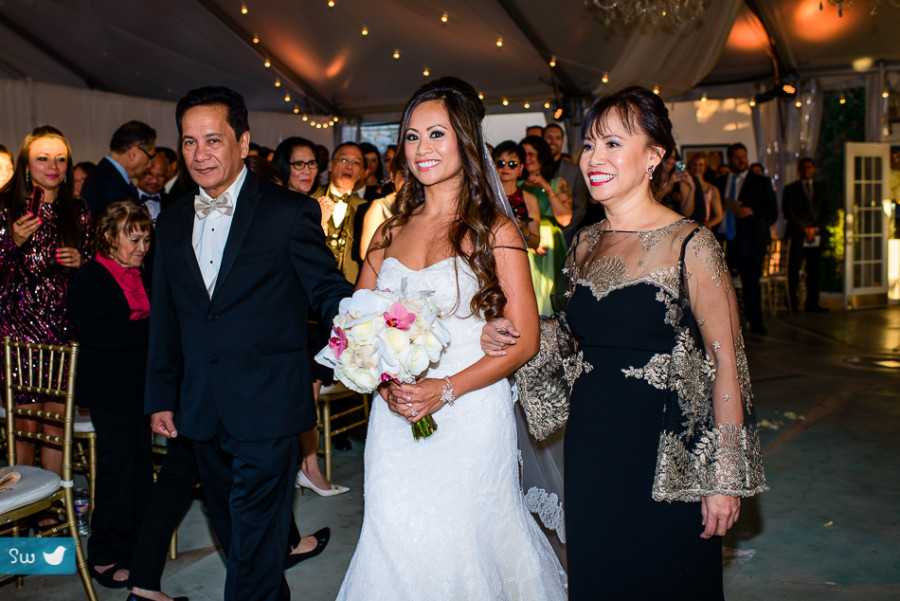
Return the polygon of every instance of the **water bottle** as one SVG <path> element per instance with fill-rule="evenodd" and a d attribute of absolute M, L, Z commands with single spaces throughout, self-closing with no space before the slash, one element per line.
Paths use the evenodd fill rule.
<path fill-rule="evenodd" d="M 90 504 L 88 494 L 81 488 L 77 488 L 74 499 L 74 505 L 77 529 L 80 535 L 89 535 L 91 532 L 89 522 L 89 514 Z"/>

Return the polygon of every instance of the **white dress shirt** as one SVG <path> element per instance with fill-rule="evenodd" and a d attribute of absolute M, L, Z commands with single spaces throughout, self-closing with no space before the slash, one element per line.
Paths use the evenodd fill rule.
<path fill-rule="evenodd" d="M 349 203 L 349 197 L 347 201 L 339 202 L 335 202 L 334 210 L 331 217 L 336 227 L 340 227 L 341 224 L 347 212 Z M 329 189 L 330 194 L 335 197 L 344 196 L 334 188 L 330 186 Z M 353 194 L 352 190 L 350 194 Z"/>
<path fill-rule="evenodd" d="M 211 297 L 215 288 L 217 278 L 234 213 L 227 215 L 215 210 L 202 219 L 195 214 L 192 236 L 192 244 L 204 282 Z M 237 209 L 237 202 L 240 191 L 246 177 L 247 170 L 244 166 L 233 183 L 223 194 L 230 198 L 235 212 Z M 213 199 L 201 187 L 200 195 L 206 198 Z"/>
<path fill-rule="evenodd" d="M 140 189 L 138 189 L 140 200 L 147 208 L 150 214 L 152 220 L 155 226 L 159 214 L 161 211 L 161 203 L 159 194 L 152 195 L 147 193 Z"/>

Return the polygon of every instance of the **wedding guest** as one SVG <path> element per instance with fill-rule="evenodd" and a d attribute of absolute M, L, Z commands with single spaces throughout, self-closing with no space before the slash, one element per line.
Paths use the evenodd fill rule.
<path fill-rule="evenodd" d="M 304 138 L 295 136 L 286 139 L 280 143 L 276 149 L 272 163 L 277 171 L 284 186 L 293 191 L 309 196 L 313 189 L 318 186 L 317 179 L 319 168 L 316 156 L 314 143 Z"/>
<path fill-rule="evenodd" d="M 694 187 L 694 192 L 689 199 L 679 210 L 682 215 L 689 216 L 712 230 L 722 222 L 722 206 L 721 199 L 718 189 L 704 178 L 707 171 L 705 156 L 698 154 L 691 157 L 687 165 L 687 169 L 691 176 Z M 703 210 L 701 211 L 701 198 L 697 194 L 702 195 L 702 202 Z M 699 221 L 702 216 L 703 220 Z"/>
<path fill-rule="evenodd" d="M 372 143 L 364 142 L 359 145 L 363 155 L 365 170 L 360 179 L 354 192 L 363 198 L 367 201 L 371 201 L 384 196 L 382 189 L 382 184 L 384 180 L 384 167 L 381 161 L 380 154 L 377 149 Z"/>
<path fill-rule="evenodd" d="M 524 191 L 516 183 L 522 178 L 525 160 L 525 150 L 512 140 L 507 140 L 496 146 L 493 152 L 493 156 L 500 180 L 509 203 L 516 216 L 517 224 L 528 247 L 537 250 L 540 245 L 540 234 L 539 225 L 540 215 L 537 198 L 532 194 Z M 532 276 L 539 272 L 533 269 Z"/>
<path fill-rule="evenodd" d="M 71 327 L 66 311 L 66 300 L 70 275 L 85 262 L 91 222 L 90 215 L 83 201 L 74 197 L 72 151 L 63 134 L 53 126 L 40 126 L 26 136 L 19 150 L 13 176 L 0 191 L 0 324 L 0 338 L 8 336 L 21 341 L 60 345 L 68 345 L 72 339 Z M 35 410 L 63 411 L 63 404 L 39 394 L 23 394 L 16 397 L 15 404 L 33 404 Z M 62 454 L 60 447 L 40 445 L 41 466 L 51 471 L 61 474 Z M 62 428 L 38 420 L 19 418 L 16 424 L 24 429 L 62 436 Z M 19 463 L 32 465 L 35 451 L 35 442 L 17 441 L 16 453 Z M 43 197 L 38 203 L 36 194 Z"/>
<path fill-rule="evenodd" d="M 540 212 L 540 246 L 530 255 L 533 268 L 539 274 L 535 282 L 535 292 L 537 295 L 540 315 L 550 315 L 561 302 L 564 286 L 561 271 L 567 248 L 562 228 L 570 223 L 572 211 L 571 193 L 567 181 L 555 176 L 550 147 L 542 137 L 532 136 L 523 139 L 520 144 L 526 153 L 524 178 L 519 184 L 523 190 L 535 196 L 538 201 Z"/>
<path fill-rule="evenodd" d="M 96 166 L 93 162 L 85 161 L 75 165 L 73 172 L 74 182 L 73 194 L 77 197 L 81 198 L 81 190 L 84 182 L 88 175 L 93 171 Z"/>
<path fill-rule="evenodd" d="M 172 194 L 173 187 L 177 181 L 179 173 L 179 164 L 180 164 L 178 155 L 172 148 L 156 146 L 156 152 L 165 156 L 168 162 L 168 169 L 166 177 L 166 183 L 164 189 L 166 194 Z"/>
<path fill-rule="evenodd" d="M 14 158 L 11 152 L 7 147 L 0 145 L 0 189 L 12 178 L 14 171 Z"/>
<path fill-rule="evenodd" d="M 737 302 L 721 249 L 708 229 L 664 207 L 653 198 L 666 182 L 665 160 L 675 148 L 665 102 L 647 89 L 630 87 L 596 101 L 584 117 L 584 147 L 579 166 L 591 185 L 591 196 L 606 207 L 606 220 L 579 232 L 566 262 L 570 293 L 564 314 L 583 357 L 584 371 L 575 379 L 565 434 L 565 501 L 570 601 L 593 599 L 723 599 L 722 537 L 738 518 L 741 499 L 764 491 L 765 480 Z M 513 339 L 496 333 L 512 326 L 508 323 L 484 326 L 482 339 L 489 354 Z"/>
<path fill-rule="evenodd" d="M 76 393 L 80 406 L 89 408 L 97 437 L 97 469 L 88 553 L 90 573 L 98 583 L 109 588 L 125 588 L 128 583 L 130 563 L 152 483 L 152 465 L 149 422 L 143 411 L 150 307 L 148 292 L 149 277 L 142 271 L 143 260 L 149 248 L 153 221 L 146 206 L 129 200 L 108 204 L 97 220 L 90 246 L 93 257 L 75 273 L 69 285 L 68 310 L 76 340 L 80 345 Z"/>
<path fill-rule="evenodd" d="M 136 198 L 137 192 L 131 180 L 136 180 L 149 166 L 154 157 L 156 141 L 156 130 L 141 121 L 129 121 L 121 126 L 114 132 L 109 145 L 110 153 L 102 159 L 84 181 L 81 192 L 93 216 L 98 216 L 107 205 L 117 201 Z"/>
<path fill-rule="evenodd" d="M 147 169 L 141 175 L 138 180 L 138 201 L 146 206 L 154 224 L 160 212 L 168 207 L 171 201 L 165 190 L 166 179 L 169 171 L 169 161 L 163 153 L 157 152 Z"/>
<path fill-rule="evenodd" d="M 526 128 L 525 134 L 526 138 L 530 136 L 543 137 L 544 127 L 539 125 L 531 125 Z"/>
<path fill-rule="evenodd" d="M 782 207 L 786 228 L 786 236 L 790 242 L 788 258 L 788 283 L 789 297 L 792 308 L 798 309 L 798 285 L 801 268 L 805 262 L 806 286 L 805 312 L 827 312 L 828 309 L 819 305 L 821 256 L 827 233 L 826 227 L 829 215 L 824 183 L 814 181 L 816 170 L 815 161 L 810 157 L 802 157 L 798 164 L 798 180 L 785 187 L 782 202 Z"/>
<path fill-rule="evenodd" d="M 227 558 L 225 601 L 288 599 L 291 594 L 282 573 L 286 566 L 293 496 L 293 468 L 297 455 L 297 435 L 315 425 L 308 351 L 305 347 L 308 309 L 312 306 L 330 324 L 341 299 L 353 292 L 325 244 L 318 213 L 310 203 L 298 203 L 294 194 L 248 172 L 244 164 L 250 137 L 248 115 L 242 96 L 222 86 L 192 90 L 176 104 L 176 120 L 187 170 L 200 189 L 199 200 L 186 195 L 160 216 L 158 223 L 145 409 L 150 413 L 152 430 L 170 439 L 182 435 L 192 439 L 211 522 Z M 317 538 L 313 553 L 328 542 Z"/>
<path fill-rule="evenodd" d="M 572 214 L 568 225 L 562 228 L 567 246 L 581 226 L 587 210 L 588 196 L 587 188 L 576 164 L 572 163 L 563 152 L 565 137 L 563 128 L 558 123 L 550 123 L 544 128 L 543 137 L 550 147 L 553 163 L 553 176 L 565 180 L 572 195 Z"/>

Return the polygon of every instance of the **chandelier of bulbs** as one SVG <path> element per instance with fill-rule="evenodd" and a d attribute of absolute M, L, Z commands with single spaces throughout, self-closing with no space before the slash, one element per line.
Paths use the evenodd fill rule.
<path fill-rule="evenodd" d="M 849 10 L 855 0 L 820 0 L 819 7 L 820 11 L 825 9 L 824 8 L 825 1 L 829 5 L 837 8 L 838 13 L 838 17 L 842 17 L 845 10 Z M 874 16 L 878 14 L 881 5 L 884 0 L 871 0 L 870 15 Z M 895 8 L 900 8 L 900 0 L 886 0 Z"/>
<path fill-rule="evenodd" d="M 604 24 L 608 26 L 618 19 L 626 26 L 639 21 L 653 25 L 660 24 L 671 24 L 677 26 L 685 25 L 699 20 L 710 0 L 591 0 L 591 5 L 602 13 L 604 20 Z"/>

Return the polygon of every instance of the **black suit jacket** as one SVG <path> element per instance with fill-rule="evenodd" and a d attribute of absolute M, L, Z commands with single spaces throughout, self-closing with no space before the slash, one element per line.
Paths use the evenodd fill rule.
<path fill-rule="evenodd" d="M 124 293 L 107 268 L 92 259 L 75 272 L 68 286 L 68 315 L 73 325 L 75 340 L 80 343 L 76 397 L 80 406 L 107 410 L 135 416 L 143 414 L 149 319 L 130 320 L 131 311 Z"/>
<path fill-rule="evenodd" d="M 104 157 L 86 178 L 83 184 L 81 194 L 88 206 L 95 220 L 109 204 L 131 198 L 137 199 L 137 193 L 130 183 L 126 181 L 108 157 Z"/>
<path fill-rule="evenodd" d="M 784 216 L 787 236 L 791 238 L 805 238 L 804 228 L 809 227 L 816 227 L 820 235 L 824 233 L 827 216 L 827 204 L 824 184 L 813 182 L 813 212 L 811 212 L 805 191 L 800 179 L 785 187 L 782 200 L 782 211 Z"/>
<path fill-rule="evenodd" d="M 286 437 L 311 428 L 315 422 L 309 355 L 320 350 L 307 348 L 307 318 L 310 305 L 331 324 L 341 299 L 352 294 L 352 287 L 338 270 L 320 227 L 320 209 L 316 201 L 260 179 L 248 172 L 238 198 L 213 295 L 209 297 L 191 244 L 194 221 L 193 196 L 184 196 L 158 219 L 145 412 L 174 411 L 176 428 L 189 438 L 204 441 L 214 437 L 220 422 L 232 438 L 249 441 Z"/>
<path fill-rule="evenodd" d="M 769 179 L 748 171 L 737 200 L 744 206 L 752 209 L 753 214 L 747 217 L 735 221 L 736 235 L 731 248 L 740 255 L 753 255 L 764 256 L 770 235 L 769 230 L 770 226 L 776 222 L 778 209 L 775 194 Z M 715 179 L 715 184 L 719 189 L 722 198 L 726 199 L 727 176 Z"/>

